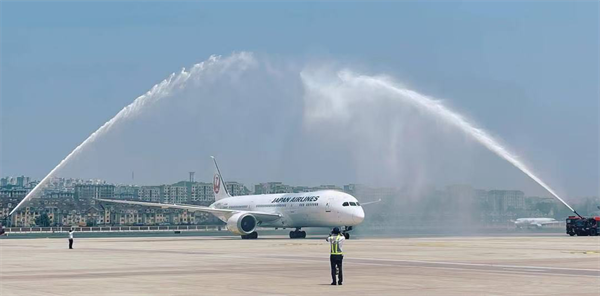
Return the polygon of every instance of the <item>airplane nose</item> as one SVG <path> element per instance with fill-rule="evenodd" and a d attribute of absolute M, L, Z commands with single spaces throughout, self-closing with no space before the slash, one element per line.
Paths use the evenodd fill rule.
<path fill-rule="evenodd" d="M 361 223 L 363 221 L 365 216 L 364 211 L 362 208 L 363 207 L 358 207 L 353 214 L 353 221 L 357 224 Z"/>

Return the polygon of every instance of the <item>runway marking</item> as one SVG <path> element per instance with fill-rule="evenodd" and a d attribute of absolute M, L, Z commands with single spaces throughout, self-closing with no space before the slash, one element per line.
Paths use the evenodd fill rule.
<path fill-rule="evenodd" d="M 600 269 L 590 269 L 558 267 L 529 266 L 501 264 L 473 263 L 440 261 L 410 260 L 355 257 L 348 256 L 345 261 L 351 264 L 405 268 L 415 268 L 444 269 L 468 272 L 480 272 L 513 275 L 517 274 L 533 276 L 551 275 L 558 276 L 579 276 L 596 278 L 600 277 Z M 88 251 L 113 251 L 127 253 L 142 253 L 179 254 L 192 255 L 204 257 L 244 259 L 248 259 L 247 254 L 237 255 L 211 252 L 165 249 L 157 250 L 139 249 L 87 248 L 79 250 Z M 252 254 L 256 257 L 274 260 L 292 260 L 298 262 L 322 262 L 327 261 L 328 257 L 325 253 L 323 256 L 297 255 L 286 255 Z M 103 275 L 109 277 L 117 275 L 122 276 L 121 271 L 112 271 Z M 3 275 L 0 278 L 7 280 L 13 278 L 9 276 Z M 56 274 L 57 278 L 63 276 Z"/>
<path fill-rule="evenodd" d="M 589 271 L 596 272 L 600 273 L 600 269 L 581 269 L 573 268 L 551 267 L 532 266 L 510 265 L 495 264 L 473 263 L 454 262 L 432 261 L 413 260 L 391 259 L 365 258 L 352 258 L 355 259 L 367 260 L 384 261 L 388 261 L 401 262 L 412 263 L 435 264 L 455 265 L 466 266 L 491 267 L 509 268 L 526 269 L 539 269 L 554 270 L 577 271 Z"/>
<path fill-rule="evenodd" d="M 502 268 L 502 270 L 513 271 L 519 271 L 519 272 L 523 271 L 523 269 L 509 268 Z M 537 272 L 545 272 L 549 270 L 533 269 L 528 270 L 526 271 Z"/>
<path fill-rule="evenodd" d="M 588 254 L 586 255 L 600 254 L 600 252 L 598 251 L 567 251 L 569 252 L 565 252 L 563 253 L 578 254 Z"/>
<path fill-rule="evenodd" d="M 597 274 L 591 276 L 600 277 L 600 269 L 589 269 L 571 268 L 553 267 L 533 266 L 511 265 L 496 264 L 476 263 L 452 262 L 438 261 L 411 260 L 395 259 L 366 258 L 356 257 L 348 257 L 345 261 L 358 261 L 356 260 L 369 261 L 388 262 L 422 264 L 418 267 L 425 267 L 422 265 L 434 265 L 457 266 L 471 267 L 490 268 L 496 269 L 503 268 L 510 268 L 525 271 L 530 270 L 532 271 L 537 270 L 552 271 L 556 272 L 565 271 L 560 274 L 569 274 L 566 272 L 583 273 L 593 272 Z M 207 255 L 231 258 L 248 258 L 245 256 L 227 254 L 223 254 L 207 252 L 191 251 L 161 250 L 160 251 L 146 250 L 116 249 L 110 249 L 128 252 L 147 252 L 151 253 L 156 252 L 163 253 L 171 253 L 195 255 Z M 300 258 L 312 260 L 326 260 L 328 257 L 283 255 L 276 255 L 277 258 L 300 260 Z M 273 258 L 276 256 L 264 255 L 258 255 L 259 257 L 268 258 Z M 93 249 L 102 249 L 100 248 L 90 248 Z M 365 264 L 369 262 L 361 262 Z M 470 268 L 474 270 L 478 268 Z"/>

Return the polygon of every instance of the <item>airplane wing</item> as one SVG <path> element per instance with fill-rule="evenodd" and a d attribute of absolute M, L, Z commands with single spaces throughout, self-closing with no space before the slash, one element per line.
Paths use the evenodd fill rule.
<path fill-rule="evenodd" d="M 361 207 L 362 206 L 368 205 L 376 203 L 383 201 L 381 199 L 377 199 L 379 200 L 372 201 L 361 203 Z"/>
<path fill-rule="evenodd" d="M 123 200 L 101 199 L 95 199 L 98 201 L 123 204 L 144 206 L 166 208 L 182 209 L 184 210 L 206 212 L 213 214 L 220 217 L 224 217 L 227 219 L 236 213 L 242 212 L 251 214 L 256 217 L 257 220 L 262 221 L 270 221 L 275 220 L 281 217 L 279 214 L 251 211 L 238 210 L 224 209 L 220 209 L 202 206 L 192 205 L 188 205 L 166 204 L 149 202 L 129 201 Z"/>

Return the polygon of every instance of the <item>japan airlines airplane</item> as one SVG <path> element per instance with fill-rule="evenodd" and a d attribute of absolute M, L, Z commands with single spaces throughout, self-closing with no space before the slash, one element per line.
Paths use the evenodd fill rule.
<path fill-rule="evenodd" d="M 343 226 L 343 234 L 349 239 L 349 231 L 364 220 L 365 215 L 362 207 L 356 199 L 348 193 L 332 190 L 326 190 L 302 193 L 293 193 L 233 196 L 228 193 L 215 158 L 211 156 L 214 162 L 215 170 L 213 181 L 213 190 L 216 201 L 208 207 L 192 205 L 165 204 L 119 200 L 99 199 L 99 201 L 125 204 L 178 209 L 211 213 L 227 224 L 228 230 L 236 234 L 241 235 L 242 239 L 256 239 L 258 235 L 256 227 L 296 228 L 289 233 L 290 238 L 305 238 L 307 233 L 300 228 L 309 227 L 328 227 Z"/>
<path fill-rule="evenodd" d="M 545 225 L 552 224 L 554 224 L 561 223 L 553 218 L 520 218 L 515 221 L 514 220 L 515 225 L 517 228 L 528 227 L 537 227 L 539 228 Z"/>

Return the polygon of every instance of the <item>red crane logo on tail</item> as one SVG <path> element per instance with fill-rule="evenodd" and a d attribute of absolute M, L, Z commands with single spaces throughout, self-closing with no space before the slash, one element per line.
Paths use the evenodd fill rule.
<path fill-rule="evenodd" d="M 213 190 L 215 194 L 218 194 L 220 190 L 220 178 L 219 174 L 215 174 L 213 182 Z"/>

